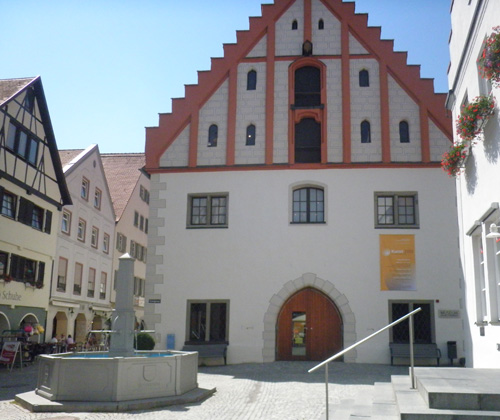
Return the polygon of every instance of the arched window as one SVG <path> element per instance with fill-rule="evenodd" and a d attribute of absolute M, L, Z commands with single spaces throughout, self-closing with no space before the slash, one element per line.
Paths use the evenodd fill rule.
<path fill-rule="evenodd" d="M 359 72 L 359 86 L 362 87 L 369 87 L 369 72 L 365 69 L 364 69 Z"/>
<path fill-rule="evenodd" d="M 295 125 L 295 163 L 321 163 L 321 124 L 317 122 L 312 118 L 305 118 Z"/>
<path fill-rule="evenodd" d="M 400 143 L 409 143 L 410 141 L 409 129 L 409 125 L 407 121 L 401 121 L 399 124 Z"/>
<path fill-rule="evenodd" d="M 370 124 L 368 121 L 364 120 L 365 121 L 362 121 L 360 126 L 361 134 L 361 143 L 371 143 L 371 129 Z"/>
<path fill-rule="evenodd" d="M 256 90 L 257 78 L 257 72 L 254 70 L 250 70 L 247 74 L 247 90 Z"/>
<path fill-rule="evenodd" d="M 293 206 L 292 223 L 324 223 L 324 191 L 320 188 L 307 187 L 294 190 L 293 193 Z"/>
<path fill-rule="evenodd" d="M 321 90 L 320 69 L 312 66 L 306 66 L 300 68 L 295 71 L 295 106 L 300 107 L 317 106 L 321 105 Z"/>
<path fill-rule="evenodd" d="M 246 140 L 245 144 L 248 146 L 252 146 L 255 145 L 256 133 L 256 129 L 255 125 L 252 124 L 248 126 L 246 132 Z"/>
<path fill-rule="evenodd" d="M 208 135 L 208 147 L 215 147 L 217 146 L 218 132 L 218 127 L 216 124 L 212 124 L 209 128 Z"/>
<path fill-rule="evenodd" d="M 296 30 L 298 29 L 298 25 L 297 20 L 294 20 L 292 23 L 292 30 Z"/>
<path fill-rule="evenodd" d="M 320 19 L 318 23 L 318 28 L 319 30 L 323 30 L 324 28 L 324 23 L 323 19 Z"/>

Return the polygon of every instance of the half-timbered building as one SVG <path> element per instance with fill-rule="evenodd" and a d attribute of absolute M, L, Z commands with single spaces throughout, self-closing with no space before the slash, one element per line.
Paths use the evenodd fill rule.
<path fill-rule="evenodd" d="M 48 109 L 40 77 L 0 80 L 0 284 L 0 332 L 7 330 L 16 330 L 23 326 L 31 333 L 32 328 L 45 325 L 49 300 L 50 282 L 56 248 L 57 228 L 62 207 L 71 202 L 63 173 Z"/>

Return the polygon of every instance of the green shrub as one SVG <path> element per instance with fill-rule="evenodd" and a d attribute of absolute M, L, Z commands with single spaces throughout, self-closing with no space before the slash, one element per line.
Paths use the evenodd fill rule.
<path fill-rule="evenodd" d="M 139 332 L 134 339 L 134 348 L 137 350 L 153 350 L 155 346 L 155 340 L 150 334 L 142 332 Z"/>

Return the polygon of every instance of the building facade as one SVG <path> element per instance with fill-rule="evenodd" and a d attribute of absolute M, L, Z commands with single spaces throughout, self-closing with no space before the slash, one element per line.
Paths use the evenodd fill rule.
<path fill-rule="evenodd" d="M 450 43 L 449 93 L 447 105 L 452 111 L 455 124 L 455 144 L 465 144 L 467 157 L 463 163 L 464 168 L 457 174 L 458 220 L 460 235 L 461 266 L 463 271 L 466 311 L 464 315 L 466 326 L 466 360 L 468 366 L 480 368 L 499 368 L 500 332 L 500 243 L 496 228 L 500 223 L 500 192 L 497 185 L 500 178 L 499 152 L 500 148 L 500 133 L 498 107 L 500 96 L 499 85 L 484 77 L 478 65 L 488 40 L 500 23 L 500 4 L 493 0 L 473 0 L 468 2 L 453 1 L 451 10 L 452 28 Z M 465 140 L 459 125 L 459 119 L 469 106 L 475 103 L 478 97 L 488 98 L 496 104 L 479 133 Z M 500 55 L 498 51 L 485 54 L 497 67 L 497 80 L 500 70 Z M 497 42 L 500 47 L 500 35 Z"/>
<path fill-rule="evenodd" d="M 1 205 L 0 228 L 0 332 L 23 329 L 27 331 L 40 333 L 36 339 L 44 341 L 43 328 L 46 322 L 50 290 L 50 281 L 56 250 L 57 230 L 63 205 L 72 204 L 63 173 L 40 76 L 35 78 L 0 80 L 0 201 Z"/>
<path fill-rule="evenodd" d="M 277 0 L 271 5 L 262 5 L 262 17 L 251 17 L 249 30 L 238 32 L 236 45 L 225 45 L 223 58 L 213 58 L 211 71 L 200 72 L 198 84 L 186 87 L 185 98 L 172 100 L 172 113 L 160 115 L 159 125 L 146 130 L 146 169 L 151 175 L 151 192 L 145 316 L 148 328 L 155 330 L 161 347 L 189 344 L 228 343 L 227 363 L 266 362 L 277 360 L 321 360 L 367 336 L 415 308 L 423 308 L 416 320 L 416 342 L 436 342 L 445 353 L 447 340 L 463 341 L 460 300 L 458 248 L 448 245 L 457 241 L 454 182 L 442 174 L 439 161 L 452 140 L 451 121 L 444 107 L 446 95 L 434 93 L 432 81 L 420 79 L 418 66 L 408 66 L 405 53 L 394 52 L 392 41 L 380 40 L 380 28 L 367 27 L 367 15 L 355 14 L 354 4 L 335 0 Z M 408 325 L 404 323 L 343 357 L 346 362 L 389 362 L 389 342 L 408 342 Z"/>
<path fill-rule="evenodd" d="M 111 195 L 115 212 L 115 245 L 113 249 L 113 258 L 114 276 L 111 300 L 114 305 L 116 297 L 116 284 L 119 259 L 123 254 L 127 253 L 135 259 L 134 266 L 134 306 L 137 329 L 145 329 L 144 312 L 147 251 L 149 219 L 149 210 L 150 182 L 149 177 L 143 170 L 145 163 L 145 153 L 128 153 L 126 154 L 102 154 L 101 156 Z"/>
<path fill-rule="evenodd" d="M 63 166 L 64 173 L 73 204 L 63 208 L 60 222 L 57 226 L 57 250 L 53 274 L 47 326 L 47 338 L 72 335 L 76 343 L 85 344 L 88 332 L 92 330 L 108 329 L 112 310 L 111 301 L 111 286 L 113 270 L 114 224 L 114 211 L 102 163 L 98 146 L 92 145 L 84 150 L 63 150 L 59 152 Z"/>

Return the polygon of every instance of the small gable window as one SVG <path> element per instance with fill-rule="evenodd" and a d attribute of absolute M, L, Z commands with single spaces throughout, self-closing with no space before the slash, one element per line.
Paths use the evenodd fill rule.
<path fill-rule="evenodd" d="M 252 146 L 255 145 L 256 132 L 256 128 L 255 125 L 252 124 L 248 126 L 246 132 L 246 143 L 244 143 L 248 146 Z"/>
<path fill-rule="evenodd" d="M 292 30 L 296 30 L 298 29 L 298 25 L 297 20 L 294 20 L 292 23 Z"/>
<path fill-rule="evenodd" d="M 318 23 L 318 28 L 319 30 L 323 30 L 324 28 L 324 23 L 323 19 L 320 19 Z"/>
<path fill-rule="evenodd" d="M 360 127 L 361 133 L 361 143 L 371 143 L 371 130 L 370 123 L 365 120 L 361 123 Z"/>
<path fill-rule="evenodd" d="M 359 86 L 362 87 L 369 87 L 369 72 L 365 69 L 364 69 L 359 72 Z"/>
<path fill-rule="evenodd" d="M 257 78 L 257 72 L 254 70 L 250 70 L 247 75 L 247 90 L 256 90 Z"/>
<path fill-rule="evenodd" d="M 212 124 L 209 128 L 208 137 L 208 147 L 215 147 L 217 146 L 218 132 L 218 127 L 216 124 Z"/>
<path fill-rule="evenodd" d="M 400 143 L 410 143 L 409 126 L 408 122 L 406 121 L 401 121 L 399 124 Z"/>

